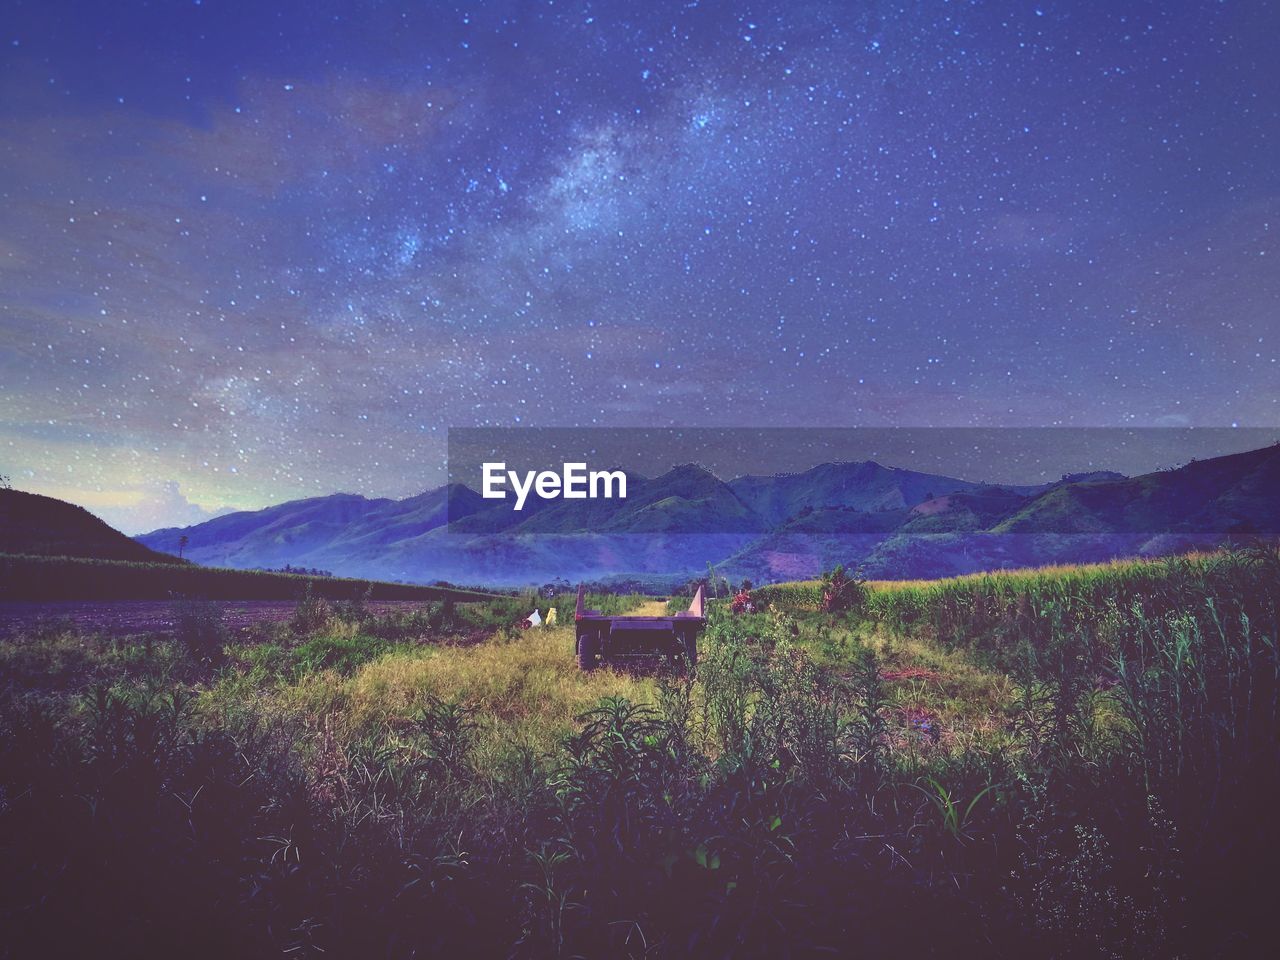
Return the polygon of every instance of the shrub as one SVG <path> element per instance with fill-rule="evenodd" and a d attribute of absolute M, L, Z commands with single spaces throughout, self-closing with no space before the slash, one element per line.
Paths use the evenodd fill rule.
<path fill-rule="evenodd" d="M 829 613 L 842 613 L 855 609 L 860 609 L 865 598 L 866 589 L 864 580 L 850 578 L 846 573 L 843 565 L 839 565 L 831 571 L 823 574 L 821 609 Z"/>
<path fill-rule="evenodd" d="M 191 598 L 178 598 L 170 605 L 175 639 L 196 658 L 211 661 L 220 657 L 223 647 L 230 637 L 224 621 L 224 611 L 222 605 L 216 602 Z"/>
<path fill-rule="evenodd" d="M 333 615 L 333 611 L 328 601 L 323 597 L 316 594 L 311 585 L 308 583 L 297 603 L 294 614 L 290 621 L 290 627 L 297 634 L 315 633 L 325 627 Z"/>

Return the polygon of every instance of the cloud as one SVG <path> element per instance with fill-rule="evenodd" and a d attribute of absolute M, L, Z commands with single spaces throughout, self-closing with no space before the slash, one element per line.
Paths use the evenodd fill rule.
<path fill-rule="evenodd" d="M 114 527 L 129 535 L 135 535 L 161 528 L 196 524 L 234 511 L 229 507 L 210 509 L 188 500 L 177 481 L 167 480 L 144 486 L 140 491 L 138 499 L 128 504 L 105 506 L 85 505 L 93 512 Z"/>

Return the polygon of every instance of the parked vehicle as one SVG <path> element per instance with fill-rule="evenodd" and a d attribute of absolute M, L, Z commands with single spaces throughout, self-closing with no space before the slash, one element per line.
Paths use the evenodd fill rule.
<path fill-rule="evenodd" d="M 650 616 L 605 615 L 585 607 L 585 586 L 579 586 L 575 615 L 576 633 L 576 657 L 581 670 L 593 670 L 600 664 L 631 658 L 665 656 L 677 667 L 693 667 L 697 661 L 697 638 L 705 627 L 705 601 L 702 587 L 698 588 L 688 609 L 676 615 Z"/>

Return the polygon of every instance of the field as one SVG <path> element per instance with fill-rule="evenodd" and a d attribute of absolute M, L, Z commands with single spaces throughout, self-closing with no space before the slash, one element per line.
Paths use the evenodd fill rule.
<path fill-rule="evenodd" d="M 9 955 L 676 957 L 846 956 L 1233 957 L 1263 954 L 1271 942 L 1280 777 L 1280 554 L 1259 550 L 861 588 L 849 611 L 822 613 L 820 584 L 787 584 L 756 591 L 762 613 L 736 615 L 714 603 L 695 673 L 649 668 L 579 673 L 572 658 L 572 596 L 555 598 L 559 626 L 523 631 L 514 625 L 541 600 L 511 596 L 464 604 L 444 598 L 403 608 L 308 597 L 283 619 L 230 625 L 218 605 L 184 601 L 163 629 L 111 634 L 81 620 L 36 623 L 0 641 L 0 844 L 7 867 L 0 882 L 0 952 Z M 589 597 L 607 612 L 662 609 L 643 597 Z"/>
<path fill-rule="evenodd" d="M 122 636 L 162 633 L 177 629 L 181 615 L 181 605 L 169 600 L 118 601 L 46 601 L 40 602 L 0 601 L 0 636 L 50 632 L 59 630 L 109 636 Z M 297 610 L 297 601 L 269 600 L 217 602 L 222 624 L 232 633 L 249 630 L 262 623 L 282 623 L 292 620 Z M 366 601 L 365 609 L 378 616 L 400 612 L 410 613 L 421 608 L 422 600 Z"/>
<path fill-rule="evenodd" d="M 177 563 L 157 563 L 0 553 L 0 601 L 166 600 L 175 595 L 198 596 L 207 599 L 240 601 L 257 600 L 294 600 L 306 591 L 330 600 L 352 600 L 360 597 L 376 600 L 437 600 L 448 596 L 458 601 L 487 600 L 492 594 L 461 589 L 298 574 L 205 567 Z"/>

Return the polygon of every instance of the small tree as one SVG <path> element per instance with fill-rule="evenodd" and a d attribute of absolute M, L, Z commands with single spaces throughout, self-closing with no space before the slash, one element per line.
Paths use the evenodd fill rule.
<path fill-rule="evenodd" d="M 839 565 L 831 571 L 823 574 L 822 608 L 823 612 L 840 613 L 861 606 L 865 593 L 865 580 L 849 577 L 843 565 Z"/>
<path fill-rule="evenodd" d="M 0 474 L 0 489 L 12 489 L 11 479 L 8 475 Z"/>
<path fill-rule="evenodd" d="M 180 560 L 183 556 L 183 552 L 190 541 L 189 536 L 184 534 L 179 536 L 178 541 Z"/>

